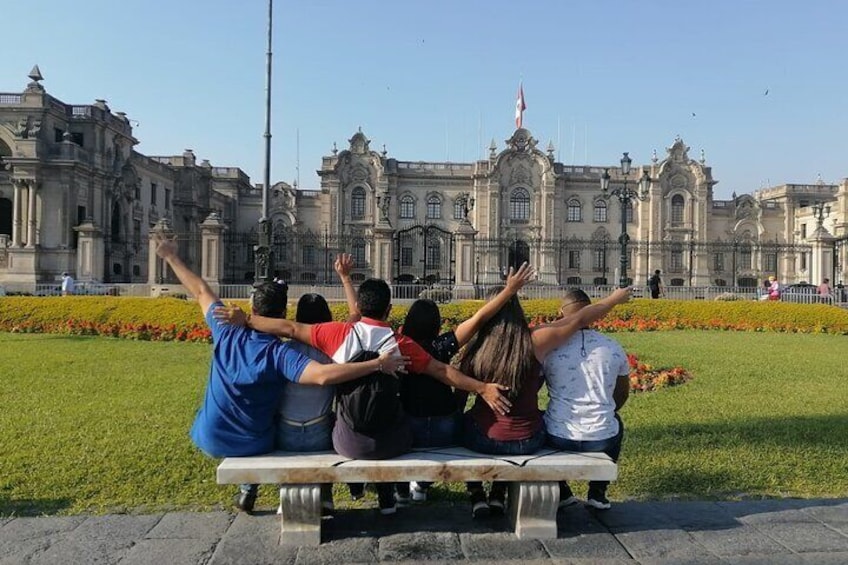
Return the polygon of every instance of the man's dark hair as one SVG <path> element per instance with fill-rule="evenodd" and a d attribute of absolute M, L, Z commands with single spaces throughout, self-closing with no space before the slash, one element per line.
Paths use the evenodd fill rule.
<path fill-rule="evenodd" d="M 654 274 L 656 275 L 660 275 L 661 273 L 661 271 L 659 270 L 655 270 Z"/>
<path fill-rule="evenodd" d="M 386 314 L 391 302 L 391 292 L 389 286 L 384 280 L 371 278 L 365 280 L 358 289 L 357 300 L 361 316 L 377 319 L 382 319 Z"/>
<path fill-rule="evenodd" d="M 252 308 L 258 315 L 276 318 L 283 318 L 285 315 L 288 297 L 288 285 L 283 282 L 264 282 L 255 286 L 252 293 Z"/>

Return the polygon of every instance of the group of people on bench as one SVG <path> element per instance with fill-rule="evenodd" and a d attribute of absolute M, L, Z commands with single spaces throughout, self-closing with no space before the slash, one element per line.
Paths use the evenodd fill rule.
<path fill-rule="evenodd" d="M 516 293 L 536 276 L 527 263 L 508 273 L 504 286 L 472 316 L 451 331 L 441 332 L 442 319 L 437 305 L 429 300 L 414 301 L 398 333 L 387 322 L 392 307 L 390 286 L 383 280 L 367 279 L 355 291 L 350 275 L 354 265 L 349 255 L 339 255 L 334 265 L 344 287 L 350 315 L 346 322 L 334 322 L 327 301 L 317 293 L 301 296 L 294 320 L 285 319 L 289 288 L 281 280 L 255 285 L 248 314 L 236 307 L 226 307 L 206 283 L 180 260 L 175 240 L 158 237 L 157 252 L 196 299 L 211 330 L 214 347 L 206 393 L 191 430 L 191 439 L 206 454 L 215 458 L 259 455 L 276 450 L 303 452 L 334 450 L 347 457 L 358 459 L 388 459 L 418 448 L 460 445 L 484 454 L 525 456 L 545 447 L 580 452 L 604 452 L 617 462 L 624 428 L 617 414 L 629 392 L 627 355 L 615 341 L 587 327 L 630 298 L 629 289 L 619 289 L 595 304 L 578 288 L 565 292 L 558 321 L 530 327 Z M 410 500 L 425 501 L 430 483 L 376 483 L 380 512 L 388 515 Z M 467 483 L 474 517 L 504 513 L 507 483 L 494 482 L 487 496 L 482 483 Z M 608 509 L 607 482 L 590 481 L 586 504 L 598 509 Z M 242 510 L 253 511 L 258 485 L 242 485 L 236 503 Z M 565 482 L 561 482 L 561 507 L 579 502 Z M 546 383 L 550 400 L 545 412 L 538 409 L 538 392 Z M 324 509 L 332 512 L 331 484 L 321 493 Z M 350 485 L 352 498 L 362 497 L 364 485 Z M 477 395 L 471 410 L 464 412 L 468 392 Z M 450 363 L 462 349 L 458 370 Z"/>

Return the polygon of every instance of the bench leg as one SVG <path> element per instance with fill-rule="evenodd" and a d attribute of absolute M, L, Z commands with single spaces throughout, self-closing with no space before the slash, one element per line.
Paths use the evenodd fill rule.
<path fill-rule="evenodd" d="M 509 517 L 518 538 L 553 539 L 557 538 L 557 529 L 556 518 L 559 500 L 559 482 L 511 482 L 509 488 Z"/>
<path fill-rule="evenodd" d="M 280 545 L 309 546 L 318 546 L 321 541 L 321 493 L 320 484 L 306 484 L 302 485 L 281 485 L 280 492 L 280 501 L 282 509 Z"/>

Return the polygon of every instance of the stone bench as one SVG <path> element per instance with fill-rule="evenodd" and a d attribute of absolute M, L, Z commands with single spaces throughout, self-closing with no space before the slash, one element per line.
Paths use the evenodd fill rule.
<path fill-rule="evenodd" d="M 217 484 L 279 484 L 281 489 L 281 545 L 319 545 L 321 537 L 321 508 L 320 485 L 324 483 L 431 481 L 435 482 L 510 481 L 507 514 L 518 538 L 552 539 L 557 537 L 556 513 L 558 508 L 560 480 L 616 480 L 618 467 L 603 453 L 582 454 L 544 449 L 529 456 L 494 456 L 481 454 L 462 448 L 419 449 L 390 460 L 353 460 L 332 452 L 312 453 L 277 452 L 255 457 L 226 458 L 217 468 Z"/>

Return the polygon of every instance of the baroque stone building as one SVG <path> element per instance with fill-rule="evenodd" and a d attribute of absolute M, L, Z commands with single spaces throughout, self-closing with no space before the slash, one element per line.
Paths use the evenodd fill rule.
<path fill-rule="evenodd" d="M 662 269 L 667 284 L 682 286 L 751 286 L 771 274 L 786 283 L 848 278 L 845 241 L 848 235 L 848 183 L 785 184 L 722 200 L 713 198 L 714 176 L 704 158 L 691 159 L 683 139 L 674 139 L 663 160 L 656 156 L 624 176 L 619 166 L 567 166 L 556 161 L 551 143 L 543 152 L 529 130 L 518 128 L 500 148 L 493 140 L 487 158 L 468 163 L 403 161 L 371 149 L 369 139 L 360 130 L 352 136 L 346 149 L 322 157 L 319 190 L 300 190 L 281 181 L 270 188 L 270 216 L 274 229 L 275 269 L 279 275 L 301 283 L 333 282 L 332 257 L 341 250 L 354 254 L 358 278 L 375 275 L 399 283 L 439 282 L 460 287 L 499 282 L 506 267 L 528 260 L 538 268 L 543 285 L 605 284 L 617 281 L 620 255 L 621 208 L 619 202 L 600 193 L 600 177 L 609 170 L 611 187 L 635 187 L 643 172 L 651 179 L 644 200 L 634 199 L 624 211 L 629 242 L 627 257 L 628 275 L 642 285 L 653 270 Z M 183 259 L 217 283 L 244 283 L 251 279 L 262 190 L 241 169 L 199 162 L 191 149 L 177 156 L 146 156 L 132 149 L 137 143 L 131 121 L 123 112 L 113 112 L 103 99 L 87 105 L 69 105 L 47 94 L 36 66 L 23 93 L 0 93 L 0 284 L 32 285 L 56 280 L 62 271 L 74 272 L 79 280 L 155 283 L 169 280 L 148 248 L 149 231 L 163 219 L 180 235 Z"/>

